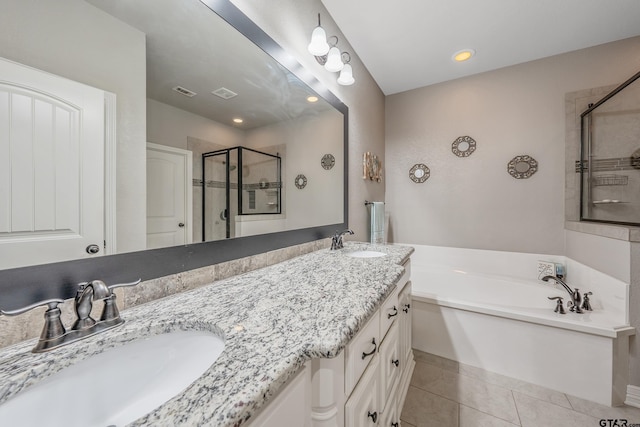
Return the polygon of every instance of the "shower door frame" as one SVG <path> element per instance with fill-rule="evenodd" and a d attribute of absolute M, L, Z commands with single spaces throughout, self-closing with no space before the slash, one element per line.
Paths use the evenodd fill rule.
<path fill-rule="evenodd" d="M 274 155 L 250 148 L 239 146 L 202 153 L 202 183 L 203 187 L 202 196 L 202 241 L 206 242 L 206 206 L 206 159 L 210 157 L 219 156 L 224 154 L 226 163 L 225 172 L 225 193 L 226 205 L 225 209 L 226 233 L 226 239 L 231 238 L 231 225 L 230 221 L 231 213 L 231 186 L 230 179 L 231 175 L 230 166 L 230 152 L 233 150 L 238 150 L 237 158 L 238 162 L 237 168 L 238 180 L 237 186 L 238 208 L 238 215 L 276 215 L 282 213 L 282 181 L 281 158 L 278 154 Z M 243 199 L 242 195 L 243 183 L 242 171 L 243 165 L 243 158 L 242 154 L 243 150 L 251 151 L 266 156 L 275 158 L 277 163 L 278 201 L 278 212 L 268 213 L 261 212 L 257 213 L 243 213 Z"/>
<path fill-rule="evenodd" d="M 585 216 L 589 214 L 585 206 L 585 191 L 588 192 L 586 203 L 590 203 L 591 199 L 591 176 L 593 168 L 591 159 L 592 153 L 591 140 L 591 113 L 597 108 L 613 97 L 640 78 L 640 72 L 638 72 L 594 104 L 589 104 L 589 108 L 580 114 L 580 124 L 581 128 L 579 168 L 580 174 L 580 221 L 613 224 L 637 227 L 640 223 L 635 222 L 604 220 L 589 218 Z M 588 121 L 588 130 L 587 135 L 585 135 L 585 121 Z M 589 184 L 585 187 L 585 172 Z"/>

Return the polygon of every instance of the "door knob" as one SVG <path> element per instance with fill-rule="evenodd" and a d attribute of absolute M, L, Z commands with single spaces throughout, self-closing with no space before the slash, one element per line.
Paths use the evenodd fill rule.
<path fill-rule="evenodd" d="M 91 244 L 86 247 L 86 252 L 91 255 L 96 254 L 99 252 L 100 248 L 98 245 L 94 244 Z"/>
<path fill-rule="evenodd" d="M 181 223 L 178 224 L 179 227 L 182 228 L 186 225 L 185 224 L 181 222 Z"/>

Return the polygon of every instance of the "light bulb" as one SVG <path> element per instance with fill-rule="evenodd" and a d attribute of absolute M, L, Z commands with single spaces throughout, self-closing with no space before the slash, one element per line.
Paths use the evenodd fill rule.
<path fill-rule="evenodd" d="M 329 44 L 327 43 L 326 32 L 320 25 L 313 30 L 310 44 L 308 46 L 308 50 L 312 55 L 317 56 L 321 56 L 326 55 L 330 48 Z"/>
<path fill-rule="evenodd" d="M 327 60 L 325 64 L 325 70 L 332 72 L 337 72 L 342 70 L 344 66 L 341 58 L 341 54 L 338 48 L 334 46 L 329 50 Z"/>
<path fill-rule="evenodd" d="M 340 73 L 339 77 L 337 81 L 340 85 L 344 85 L 346 86 L 354 84 L 355 80 L 353 76 L 351 64 L 344 64 L 344 66 Z"/>

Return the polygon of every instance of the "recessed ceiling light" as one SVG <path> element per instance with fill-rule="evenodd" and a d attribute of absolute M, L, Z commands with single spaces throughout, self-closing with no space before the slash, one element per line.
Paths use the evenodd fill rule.
<path fill-rule="evenodd" d="M 317 102 L 318 101 L 318 97 L 316 96 L 308 96 L 307 99 L 308 102 L 313 103 Z"/>
<path fill-rule="evenodd" d="M 241 118 L 235 118 L 234 117 L 233 122 L 239 124 L 243 123 L 243 119 Z"/>
<path fill-rule="evenodd" d="M 471 49 L 463 49 L 463 50 L 456 52 L 452 57 L 453 60 L 457 62 L 463 62 L 468 60 L 474 56 L 475 54 L 475 50 Z"/>

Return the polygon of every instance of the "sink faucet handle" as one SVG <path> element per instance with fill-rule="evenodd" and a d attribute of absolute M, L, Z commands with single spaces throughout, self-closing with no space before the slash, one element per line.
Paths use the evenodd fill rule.
<path fill-rule="evenodd" d="M 46 305 L 48 308 L 44 314 L 45 323 L 40 336 L 40 339 L 34 350 L 41 348 L 49 342 L 54 341 L 62 337 L 66 332 L 61 320 L 61 310 L 57 306 L 65 301 L 57 298 L 44 300 L 16 310 L 0 310 L 3 315 L 12 316 L 19 315 L 37 307 Z"/>
<path fill-rule="evenodd" d="M 52 298 L 54 299 L 43 300 L 21 308 L 13 310 L 4 310 L 0 309 L 0 313 L 7 316 L 13 316 L 21 314 L 31 310 L 40 306 L 48 305 L 49 310 L 57 308 L 57 305 L 64 302 L 64 300 L 56 298 Z"/>
<path fill-rule="evenodd" d="M 136 281 L 132 282 L 116 284 L 108 286 L 110 292 L 110 296 L 104 300 L 104 307 L 100 319 L 101 322 L 105 322 L 120 323 L 122 322 L 116 302 L 116 296 L 113 290 L 120 287 L 129 287 L 134 286 L 140 283 L 142 279 L 137 279 Z"/>
<path fill-rule="evenodd" d="M 111 290 L 122 287 L 129 287 L 137 285 L 140 283 L 141 283 L 141 278 L 140 278 L 135 281 L 126 283 L 115 284 L 113 285 L 108 285 L 108 288 Z"/>

